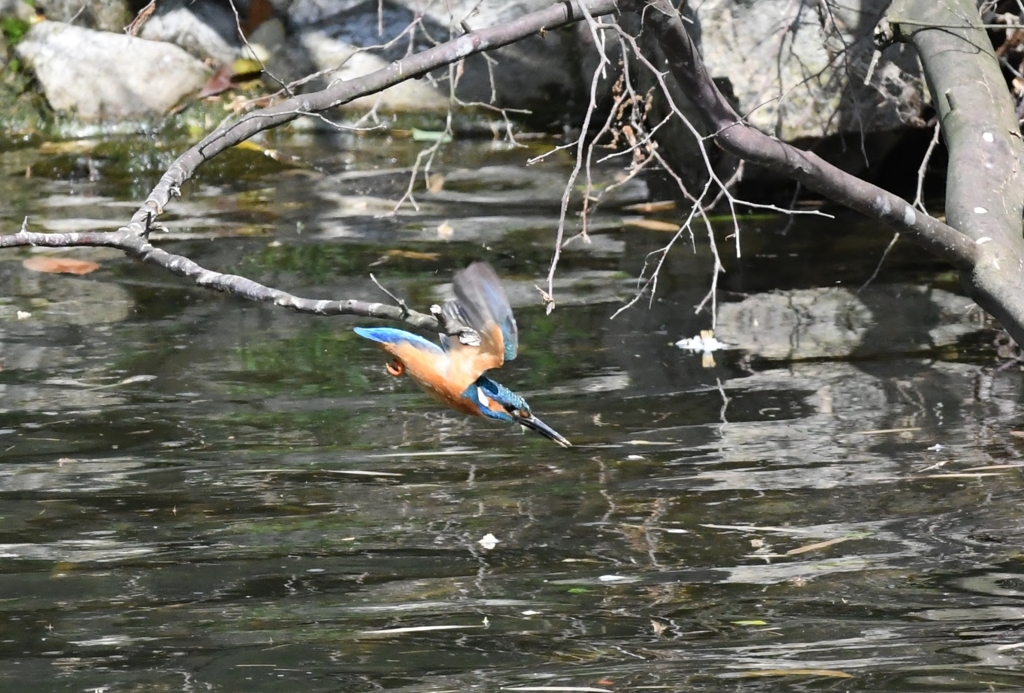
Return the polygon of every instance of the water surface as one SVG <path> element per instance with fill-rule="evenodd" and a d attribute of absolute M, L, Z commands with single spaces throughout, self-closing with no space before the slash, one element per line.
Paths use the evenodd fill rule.
<path fill-rule="evenodd" d="M 735 259 L 729 222 L 717 227 L 724 263 L 716 335 L 735 347 L 707 362 L 673 344 L 710 326 L 710 315 L 693 313 L 711 283 L 707 238 L 678 245 L 666 264 L 656 298 L 608 319 L 633 294 L 644 260 L 671 236 L 643 228 L 629 205 L 651 196 L 644 184 L 625 188 L 594 218 L 590 240 L 571 244 L 559 268 L 555 312 L 546 316 L 540 301 L 568 159 L 524 167 L 530 152 L 475 141 L 453 143 L 435 166 L 434 193 L 417 187 L 417 205 L 387 216 L 407 187 L 417 144 L 400 139 L 310 136 L 277 143 L 278 159 L 242 150 L 202 172 L 167 216 L 162 246 L 218 270 L 240 273 L 306 297 L 384 299 L 368 273 L 421 310 L 444 297 L 453 270 L 485 258 L 504 276 L 520 325 L 521 355 L 497 376 L 577 446 L 566 451 L 536 436 L 441 410 L 409 382 L 386 375 L 383 355 L 351 332 L 358 319 L 298 315 L 206 291 L 108 251 L 82 250 L 74 256 L 99 261 L 102 269 L 85 277 L 38 274 L 20 266 L 28 251 L 6 252 L 0 258 L 0 678 L 3 690 L 204 691 L 534 690 L 567 687 L 613 690 L 989 691 L 1022 687 L 1024 584 L 1019 367 L 997 367 L 992 331 L 959 292 L 947 269 L 902 244 L 864 290 L 890 237 L 851 216 L 743 219 L 743 258 Z M 105 141 L 22 148 L 0 154 L 0 222 L 9 233 L 24 219 L 49 230 L 117 227 L 173 157 L 173 146 Z"/>

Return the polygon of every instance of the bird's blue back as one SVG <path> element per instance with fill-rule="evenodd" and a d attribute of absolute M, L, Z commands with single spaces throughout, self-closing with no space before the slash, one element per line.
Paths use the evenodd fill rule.
<path fill-rule="evenodd" d="M 443 351 L 438 345 L 418 335 L 400 329 L 380 327 L 374 328 L 355 327 L 354 332 L 360 336 L 382 344 L 397 344 L 403 342 L 409 343 L 417 348 L 442 355 Z"/>

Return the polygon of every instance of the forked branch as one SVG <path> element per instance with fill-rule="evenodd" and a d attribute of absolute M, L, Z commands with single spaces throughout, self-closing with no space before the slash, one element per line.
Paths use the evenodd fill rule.
<path fill-rule="evenodd" d="M 386 67 L 359 78 L 335 83 L 323 90 L 286 99 L 272 106 L 227 119 L 211 133 L 176 159 L 126 226 L 111 232 L 70 233 L 34 233 L 27 230 L 27 221 L 17 233 L 0 236 L 0 248 L 35 246 L 57 247 L 98 246 L 116 248 L 137 259 L 191 279 L 199 286 L 229 293 L 250 300 L 269 303 L 297 311 L 322 315 L 346 314 L 403 321 L 425 329 L 446 330 L 435 317 L 396 306 L 353 300 L 322 300 L 302 298 L 237 275 L 221 273 L 203 267 L 186 257 L 164 251 L 149 242 L 150 232 L 157 228 L 156 221 L 173 198 L 180 195 L 181 188 L 207 160 L 259 133 L 306 115 L 314 115 L 454 63 L 470 55 L 507 45 L 536 33 L 555 29 L 588 17 L 600 16 L 616 11 L 615 0 L 565 0 L 552 6 L 495 26 L 468 32 L 447 42 L 396 61 Z"/>
<path fill-rule="evenodd" d="M 877 219 L 927 248 L 941 258 L 960 268 L 969 268 L 977 260 L 975 245 L 956 230 L 929 216 L 914 210 L 912 205 L 898 196 L 844 172 L 813 153 L 802 150 L 766 135 L 743 121 L 714 83 L 676 11 L 667 0 L 623 0 L 624 7 L 642 13 L 644 29 L 654 32 L 666 56 L 670 72 L 682 89 L 687 93 L 707 125 L 715 132 L 714 140 L 724 149 L 750 162 L 773 170 L 796 180 L 805 186 L 869 217 Z"/>

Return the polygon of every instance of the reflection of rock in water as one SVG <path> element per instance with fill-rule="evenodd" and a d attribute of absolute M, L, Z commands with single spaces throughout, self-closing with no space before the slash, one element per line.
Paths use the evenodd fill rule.
<path fill-rule="evenodd" d="M 0 275 L 0 294 L 14 299 L 8 303 L 0 303 L 0 357 L 5 371 L 44 371 L 49 378 L 28 377 L 17 383 L 0 384 L 0 411 L 38 411 L 99 408 L 119 403 L 124 399 L 119 391 L 92 389 L 102 382 L 79 382 L 88 354 L 82 351 L 81 337 L 76 330 L 69 338 L 58 339 L 40 334 L 61 327 L 79 328 L 121 322 L 128 318 L 134 304 L 127 291 L 119 285 L 62 275 L 41 274 L 22 270 L 6 271 Z M 19 310 L 30 315 L 18 320 Z"/>
<path fill-rule="evenodd" d="M 6 463 L 0 470 L 0 493 L 6 493 L 60 489 L 64 492 L 96 492 L 139 485 L 135 476 L 145 471 L 145 459 L 122 456 L 117 457 L 86 459 L 49 459 L 40 462 Z"/>
<path fill-rule="evenodd" d="M 834 357 L 849 354 L 859 343 L 873 321 L 873 315 L 851 291 L 841 288 L 817 288 L 787 292 L 777 292 L 754 295 L 738 303 L 720 305 L 716 337 L 752 355 L 773 359 L 792 359 Z"/>
<path fill-rule="evenodd" d="M 321 238 L 350 238 L 390 244 L 396 239 L 446 245 L 450 241 L 492 243 L 501 241 L 513 233 L 534 231 L 548 244 L 558 223 L 561 199 L 565 189 L 566 173 L 563 168 L 551 168 L 498 165 L 453 169 L 435 173 L 436 189 L 416 192 L 417 208 L 408 205 L 399 211 L 400 228 L 393 220 L 380 219 L 395 210 L 395 202 L 404 192 L 410 178 L 407 170 L 349 171 L 325 177 L 311 186 L 306 179 L 296 176 L 287 183 L 296 186 L 296 195 L 301 196 L 307 209 L 315 207 L 315 217 L 304 219 L 304 223 Z M 601 195 L 600 212 L 590 214 L 587 230 L 593 233 L 585 242 L 581 239 L 568 246 L 576 253 L 621 255 L 622 239 L 598 231 L 621 228 L 622 218 L 606 213 L 650 198 L 649 188 L 639 177 L 624 182 L 618 178 L 619 172 L 607 167 L 594 167 L 591 173 L 592 195 Z M 566 238 L 581 231 L 581 223 L 570 215 L 566 228 Z M 573 192 L 571 205 L 580 205 L 582 188 Z M 443 220 L 449 227 L 447 234 L 438 234 L 438 225 Z M 309 200 L 316 200 L 319 204 L 310 207 Z"/>
<path fill-rule="evenodd" d="M 123 288 L 115 284 L 63 275 L 53 275 L 23 271 L 16 273 L 16 278 L 9 275 L 0 279 L 0 292 L 7 296 L 31 300 L 31 320 L 41 320 L 49 324 L 86 325 L 121 322 L 127 318 L 133 306 L 130 296 Z M 27 310 L 23 305 L 0 305 L 0 320 L 16 319 L 18 310 Z"/>
<path fill-rule="evenodd" d="M 890 285 L 867 289 L 859 295 L 845 288 L 819 288 L 758 294 L 737 303 L 722 304 L 719 309 L 716 337 L 760 358 L 789 360 L 848 356 L 856 352 L 860 356 L 894 348 L 902 352 L 954 343 L 960 337 L 979 328 L 969 309 L 973 304 L 970 300 L 942 290 L 902 285 Z M 899 331 L 898 335 L 877 333 L 876 315 L 880 316 L 886 329 Z"/>

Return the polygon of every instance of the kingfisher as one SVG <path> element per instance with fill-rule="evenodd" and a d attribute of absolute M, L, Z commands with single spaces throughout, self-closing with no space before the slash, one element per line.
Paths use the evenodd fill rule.
<path fill-rule="evenodd" d="M 518 329 L 508 300 L 492 267 L 484 262 L 476 262 L 455 274 L 453 281 L 455 298 L 431 309 L 454 336 L 440 334 L 440 346 L 418 335 L 394 328 L 354 328 L 356 334 L 375 342 L 392 357 L 386 371 L 395 378 L 407 373 L 421 389 L 444 404 L 462 413 L 521 425 L 564 447 L 572 447 L 569 441 L 534 415 L 524 398 L 483 374 L 514 359 L 518 351 Z"/>

